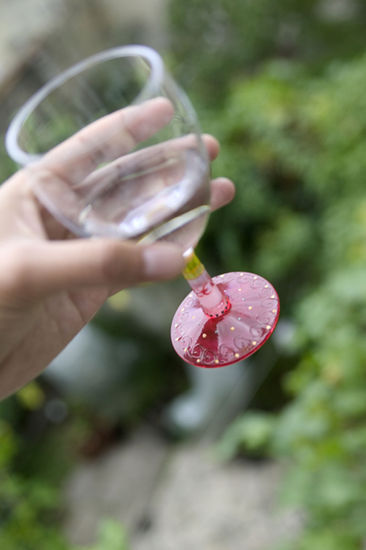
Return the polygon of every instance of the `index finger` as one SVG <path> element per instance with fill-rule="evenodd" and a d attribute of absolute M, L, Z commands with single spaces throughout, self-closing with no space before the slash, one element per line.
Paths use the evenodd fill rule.
<path fill-rule="evenodd" d="M 45 155 L 43 159 L 39 162 L 38 166 L 57 175 L 62 180 L 67 181 L 69 185 L 75 185 L 95 170 L 101 163 L 111 161 L 135 148 L 138 143 L 149 138 L 171 121 L 174 111 L 170 101 L 162 97 L 158 97 L 138 105 L 131 106 L 112 113 L 94 122 L 81 130 Z"/>

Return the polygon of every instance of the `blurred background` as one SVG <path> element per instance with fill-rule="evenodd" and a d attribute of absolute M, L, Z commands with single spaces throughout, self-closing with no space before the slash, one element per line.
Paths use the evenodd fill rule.
<path fill-rule="evenodd" d="M 143 549 L 261 550 L 267 548 L 299 550 L 361 550 L 366 548 L 366 99 L 366 4 L 361 0 L 133 0 L 0 0 L 0 173 L 2 182 L 17 169 L 5 153 L 3 135 L 15 111 L 46 80 L 85 56 L 116 45 L 141 42 L 159 50 L 173 74 L 189 94 L 205 132 L 213 133 L 221 141 L 221 154 L 212 167 L 214 175 L 225 175 L 237 182 L 235 202 L 213 215 L 198 250 L 210 273 L 241 270 L 257 272 L 275 284 L 281 300 L 281 319 L 273 337 L 252 359 L 214 372 L 184 365 L 172 350 L 169 337 L 170 321 L 187 288 L 183 280 L 124 291 L 110 299 L 101 312 L 39 378 L 0 404 L 0 546 L 6 550 L 112 550 Z"/>

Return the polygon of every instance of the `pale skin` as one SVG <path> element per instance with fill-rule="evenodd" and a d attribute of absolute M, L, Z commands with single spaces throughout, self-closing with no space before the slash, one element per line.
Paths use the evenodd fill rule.
<path fill-rule="evenodd" d="M 184 266 L 182 250 L 175 245 L 161 243 L 145 246 L 110 238 L 79 239 L 74 237 L 41 205 L 34 192 L 34 187 L 40 180 L 63 185 L 75 185 L 93 172 L 101 162 L 115 159 L 132 149 L 136 142 L 146 139 L 146 116 L 155 117 L 157 128 L 169 118 L 169 107 L 166 101 L 158 99 L 146 103 L 144 107 L 131 107 L 108 116 L 89 126 L 44 156 L 41 160 L 18 172 L 0 187 L 0 399 L 14 392 L 38 375 L 96 313 L 109 296 L 127 287 L 148 281 L 166 280 L 178 276 Z M 234 185 L 226 178 L 211 180 L 211 206 L 214 210 L 231 201 L 234 195 Z M 205 135 L 204 140 L 210 159 L 214 160 L 219 151 L 219 145 L 213 137 Z"/>

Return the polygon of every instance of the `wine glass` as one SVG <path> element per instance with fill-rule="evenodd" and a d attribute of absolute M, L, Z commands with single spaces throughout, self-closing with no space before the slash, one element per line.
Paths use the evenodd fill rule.
<path fill-rule="evenodd" d="M 96 137 L 94 162 L 88 175 L 75 173 L 72 183 L 60 179 L 55 182 L 40 178 L 33 188 L 37 197 L 56 219 L 77 236 L 85 237 L 100 236 L 131 240 L 145 245 L 160 240 L 169 241 L 181 245 L 186 261 L 183 273 L 192 290 L 179 307 L 172 321 L 171 336 L 174 349 L 186 362 L 202 367 L 217 367 L 232 364 L 254 353 L 272 334 L 279 316 L 279 299 L 273 286 L 260 276 L 244 272 L 227 273 L 212 279 L 194 252 L 194 248 L 203 232 L 210 212 L 209 159 L 194 109 L 186 95 L 169 74 L 159 54 L 148 46 L 132 45 L 114 48 L 94 55 L 78 63 L 50 80 L 24 104 L 12 121 L 6 135 L 6 146 L 9 154 L 19 165 L 30 165 L 76 132 L 98 120 L 106 120 L 121 109 L 140 109 L 139 134 L 120 135 L 118 126 L 102 135 Z"/>

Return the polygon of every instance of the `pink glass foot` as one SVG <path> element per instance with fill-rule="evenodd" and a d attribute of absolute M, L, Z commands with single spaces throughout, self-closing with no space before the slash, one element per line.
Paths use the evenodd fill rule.
<path fill-rule="evenodd" d="M 197 296 L 193 291 L 184 299 L 173 318 L 171 330 L 171 337 L 174 348 L 177 353 L 183 360 L 196 366 L 211 368 L 226 366 L 246 358 L 255 352 L 263 345 L 273 332 L 279 317 L 279 298 L 273 286 L 266 280 L 260 276 L 244 272 L 231 272 L 212 278 L 213 281 L 228 299 L 226 310 L 214 317 L 204 313 Z"/>

